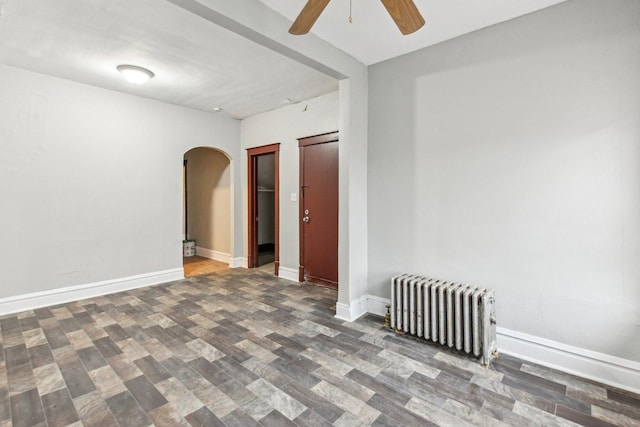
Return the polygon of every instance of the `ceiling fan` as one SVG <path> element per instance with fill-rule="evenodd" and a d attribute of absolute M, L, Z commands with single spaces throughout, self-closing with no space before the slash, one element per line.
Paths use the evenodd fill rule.
<path fill-rule="evenodd" d="M 419 29 L 424 25 L 425 21 L 412 0 L 381 0 L 383 4 L 403 35 L 411 34 Z M 308 33 L 311 28 L 330 1 L 331 0 L 308 0 L 306 4 L 289 30 L 289 33 L 296 35 L 302 35 Z"/>

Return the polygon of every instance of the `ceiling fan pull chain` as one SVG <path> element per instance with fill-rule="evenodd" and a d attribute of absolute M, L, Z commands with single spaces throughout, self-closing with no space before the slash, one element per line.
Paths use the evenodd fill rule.
<path fill-rule="evenodd" d="M 352 0 L 349 0 L 349 23 L 352 23 Z"/>

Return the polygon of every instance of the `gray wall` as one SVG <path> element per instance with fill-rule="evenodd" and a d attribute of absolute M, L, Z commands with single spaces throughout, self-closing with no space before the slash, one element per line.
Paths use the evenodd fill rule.
<path fill-rule="evenodd" d="M 338 129 L 338 93 L 334 92 L 313 99 L 249 117 L 241 121 L 241 132 L 242 150 L 280 142 L 279 163 L 279 182 L 280 198 L 279 202 L 280 222 L 279 230 L 280 256 L 280 275 L 286 274 L 290 277 L 297 277 L 299 262 L 299 207 L 298 202 L 299 180 L 299 150 L 297 138 L 306 137 L 332 131 Z M 247 187 L 246 160 L 242 165 L 242 194 L 246 207 Z M 247 213 L 245 208 L 243 221 L 246 236 Z M 292 193 L 296 196 L 296 201 L 291 200 Z M 245 240 L 244 254 L 248 253 Z"/>
<path fill-rule="evenodd" d="M 240 158 L 238 121 L 203 112 L 137 97 L 0 65 L 0 236 L 0 268 L 3 278 L 0 288 L 0 298 L 57 289 L 173 269 L 182 268 L 181 250 L 183 173 L 182 159 L 185 152 L 196 146 L 218 147 L 232 158 L 232 184 L 239 188 L 239 168 L 233 170 L 233 162 Z M 234 247 L 239 249 L 242 229 L 238 227 L 234 236 Z"/>
<path fill-rule="evenodd" d="M 371 67 L 369 71 L 369 279 L 371 295 L 389 298 L 388 279 L 399 271 L 421 273 L 496 288 L 498 301 L 498 326 L 640 362 L 640 3 L 636 0 L 575 0 Z"/>

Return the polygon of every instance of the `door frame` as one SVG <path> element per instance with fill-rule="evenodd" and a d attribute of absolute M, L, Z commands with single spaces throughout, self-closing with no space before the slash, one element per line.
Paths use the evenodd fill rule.
<path fill-rule="evenodd" d="M 299 153 L 299 222 L 299 282 L 304 282 L 304 232 L 302 219 L 305 215 L 304 214 L 303 200 L 304 194 L 303 175 L 304 177 L 304 150 L 300 149 L 306 146 L 314 145 L 339 141 L 339 131 L 333 131 L 327 133 L 301 138 L 298 139 Z"/>
<path fill-rule="evenodd" d="M 256 219 L 258 215 L 257 208 L 257 172 L 258 156 L 269 154 L 274 154 L 274 213 L 275 243 L 274 247 L 275 265 L 275 269 L 274 273 L 277 277 L 279 273 L 279 188 L 279 155 L 280 143 L 266 145 L 247 149 L 248 167 L 248 268 L 256 268 L 258 261 L 258 225 Z"/>

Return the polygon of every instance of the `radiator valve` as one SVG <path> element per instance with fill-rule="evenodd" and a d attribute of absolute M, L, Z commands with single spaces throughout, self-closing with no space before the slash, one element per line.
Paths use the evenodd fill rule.
<path fill-rule="evenodd" d="M 389 328 L 391 327 L 390 305 L 386 305 L 386 311 L 384 319 L 384 327 Z"/>

